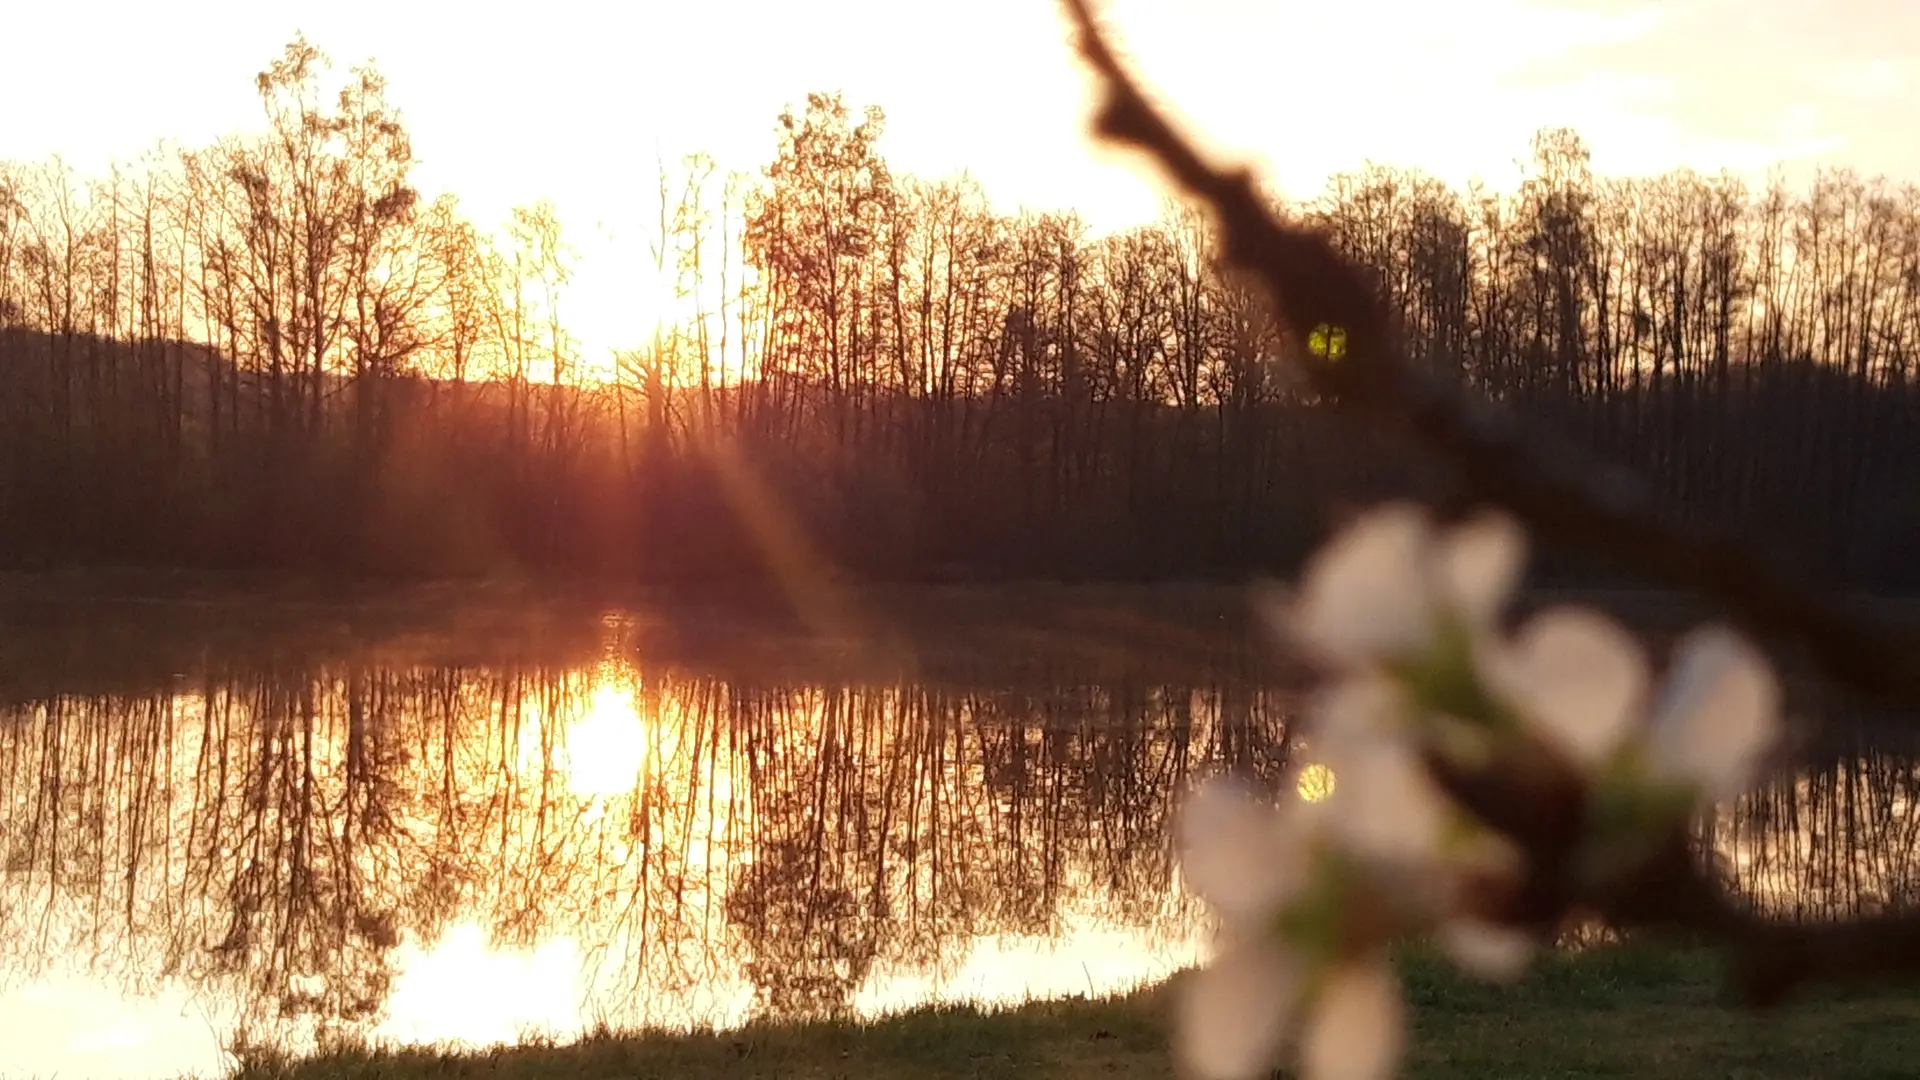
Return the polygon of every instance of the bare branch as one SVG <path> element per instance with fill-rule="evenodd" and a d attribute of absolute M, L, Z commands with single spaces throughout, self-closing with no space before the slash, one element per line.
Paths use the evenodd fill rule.
<path fill-rule="evenodd" d="M 1526 857 L 1527 873 L 1520 882 L 1492 887 L 1469 901 L 1481 917 L 1548 935 L 1570 912 L 1590 912 L 1617 929 L 1696 933 L 1720 943 L 1732 956 L 1731 984 L 1743 1003 L 1756 1007 L 1779 1005 L 1798 989 L 1820 983 L 1862 984 L 1920 972 L 1920 915 L 1892 915 L 1841 923 L 1781 922 L 1754 915 L 1702 869 L 1683 826 L 1656 840 L 1637 864 L 1597 889 L 1582 879 L 1572 859 L 1584 830 L 1582 783 L 1577 774 L 1528 767 L 1542 760 L 1528 755 L 1464 774 L 1436 756 L 1427 759 L 1430 770 L 1457 804 L 1515 842 Z"/>

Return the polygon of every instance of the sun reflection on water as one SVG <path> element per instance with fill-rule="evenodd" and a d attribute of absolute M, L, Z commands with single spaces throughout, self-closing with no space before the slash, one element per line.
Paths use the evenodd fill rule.
<path fill-rule="evenodd" d="M 650 731 L 635 701 L 634 689 L 623 682 L 608 680 L 593 687 L 586 707 L 564 723 L 562 766 L 568 787 L 579 796 L 603 798 L 632 793 L 640 777 L 650 745 Z"/>
<path fill-rule="evenodd" d="M 376 1039 L 404 1043 L 492 1045 L 534 1037 L 564 1038 L 582 1031 L 582 955 L 577 942 L 566 934 L 547 939 L 529 951 L 490 946 L 483 926 L 463 921 L 426 949 L 415 941 L 404 941 L 395 952 L 396 977 L 386 1004 L 386 1016 L 373 1033 Z"/>

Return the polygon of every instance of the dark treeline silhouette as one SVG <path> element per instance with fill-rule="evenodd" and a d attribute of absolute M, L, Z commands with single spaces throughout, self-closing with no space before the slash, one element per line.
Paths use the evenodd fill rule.
<path fill-rule="evenodd" d="M 586 354 L 567 331 L 568 245 L 549 206 L 516 210 L 503 238 L 486 236 L 448 196 L 429 202 L 412 186 L 408 138 L 376 72 L 358 68 L 331 100 L 325 58 L 299 41 L 258 80 L 268 128 L 84 184 L 59 164 L 0 167 L 0 556 L 20 564 L 100 561 L 422 575 L 523 571 L 708 581 L 833 566 L 854 577 L 1187 579 L 1288 568 L 1323 531 L 1326 504 L 1431 482 L 1427 464 L 1338 422 L 1286 375 L 1292 343 L 1274 339 L 1248 290 L 1212 272 L 1204 223 L 1185 210 L 1117 235 L 1096 236 L 1072 213 L 996 213 L 973 182 L 895 176 L 881 153 L 882 117 L 819 94 L 780 117 L 774 161 L 757 176 L 723 175 L 700 155 L 658 182 L 654 266 L 677 297 L 674 318 L 608 362 Z M 1683 172 L 1651 179 L 1596 178 L 1574 133 L 1539 135 L 1517 191 L 1453 190 L 1419 173 L 1369 165 L 1291 211 L 1322 224 L 1374 272 L 1416 358 L 1650 476 L 1675 505 L 1765 535 L 1785 554 L 1851 584 L 1896 590 L 1919 585 L 1920 492 L 1906 478 L 1920 458 L 1913 352 L 1920 341 L 1920 190 L 1830 170 L 1799 191 Z"/>

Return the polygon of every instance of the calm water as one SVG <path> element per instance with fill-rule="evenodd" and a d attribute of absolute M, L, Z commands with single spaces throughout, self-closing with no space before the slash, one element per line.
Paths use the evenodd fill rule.
<path fill-rule="evenodd" d="M 1288 719 L 1300 700 L 1230 618 L 1194 609 L 1152 616 L 1105 611 L 1078 620 L 941 618 L 937 633 L 839 639 L 711 615 L 453 619 L 422 627 L 206 610 L 190 616 L 107 608 L 14 618 L 0 684 L 0 1075 L 172 1077 L 220 1072 L 237 1040 L 308 1046 L 330 1035 L 485 1043 L 613 1025 L 735 1024 L 760 1015 L 873 1014 L 932 1000 L 1007 1000 L 1115 989 L 1166 974 L 1204 953 L 1204 916 L 1177 885 L 1166 835 L 1173 805 L 1198 775 L 1226 766 L 1274 776 L 1289 756 Z M 1912 759 L 1854 724 L 1832 724 L 1807 769 L 1730 810 L 1712 828 L 1728 867 L 1771 907 L 1827 913 L 1861 910 L 1908 893 L 1916 875 Z"/>

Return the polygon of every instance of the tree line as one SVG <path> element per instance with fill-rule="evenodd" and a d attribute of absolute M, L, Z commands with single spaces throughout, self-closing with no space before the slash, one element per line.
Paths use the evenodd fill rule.
<path fill-rule="evenodd" d="M 327 57 L 300 39 L 256 79 L 265 127 L 84 182 L 59 162 L 0 166 L 0 557 L 16 564 L 112 562 L 413 575 L 521 572 L 712 582 L 794 570 L 873 579 L 1197 579 L 1288 569 L 1323 531 L 1326 504 L 1445 480 L 1428 461 L 1348 427 L 1287 376 L 1296 343 L 1276 338 L 1249 288 L 1214 272 L 1205 222 L 1178 208 L 1143 226 L 1100 236 L 1073 213 L 998 212 L 970 179 L 896 176 L 882 154 L 885 115 L 821 93 L 779 115 L 772 161 L 755 174 L 727 173 L 701 154 L 633 184 L 654 231 L 650 254 L 676 314 L 615 357 L 589 356 L 567 328 L 572 251 L 550 205 L 520 208 L 497 236 L 414 186 L 408 134 L 377 70 L 355 68 L 335 94 Z M 1891 590 L 1920 582 L 1905 552 L 1920 529 L 1920 499 L 1905 477 L 1920 455 L 1912 375 L 1920 322 L 1920 188 L 1829 169 L 1802 189 L 1685 172 L 1632 180 L 1595 177 L 1577 134 L 1541 131 L 1517 190 L 1454 189 L 1415 171 L 1369 165 L 1286 210 L 1322 225 L 1372 272 L 1416 359 L 1652 477 L 1673 504 L 1774 538 L 1781 552 L 1853 584 Z"/>

